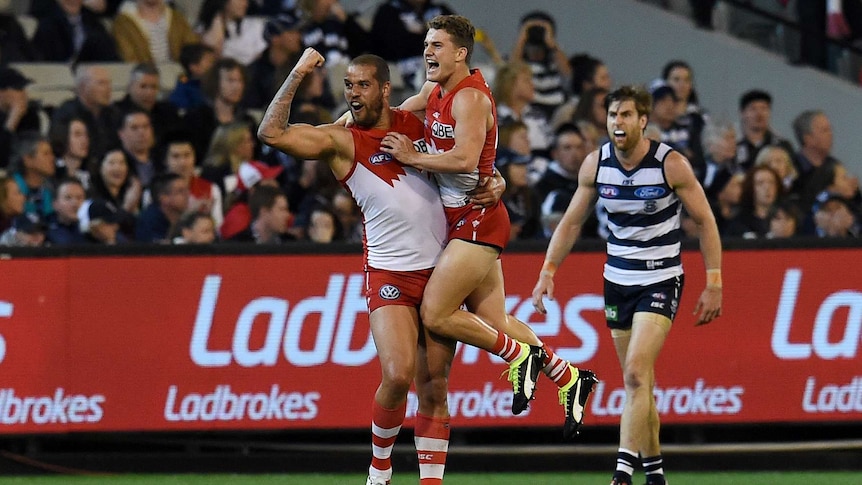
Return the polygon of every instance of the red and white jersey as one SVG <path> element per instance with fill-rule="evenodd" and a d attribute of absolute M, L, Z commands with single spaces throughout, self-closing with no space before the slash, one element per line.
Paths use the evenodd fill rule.
<path fill-rule="evenodd" d="M 480 177 L 493 176 L 497 142 L 497 117 L 495 101 L 486 82 L 478 69 L 472 69 L 470 75 L 457 84 L 455 88 L 443 95 L 439 84 L 434 87 L 427 100 L 425 120 L 425 134 L 429 153 L 440 153 L 451 150 L 455 144 L 455 121 L 452 115 L 452 105 L 455 95 L 461 90 L 467 88 L 477 88 L 490 99 L 494 121 L 493 127 L 487 131 L 477 168 L 471 174 L 445 173 L 434 173 L 445 207 L 464 207 L 469 201 L 468 192 L 476 187 Z"/>
<path fill-rule="evenodd" d="M 446 221 L 437 186 L 430 174 L 404 165 L 389 154 L 380 150 L 380 143 L 387 131 L 395 131 L 409 136 L 418 150 L 423 151 L 425 143 L 422 122 L 411 113 L 392 109 L 392 124 L 389 130 L 366 129 L 358 126 L 351 127 L 355 148 L 354 164 L 349 173 L 340 181 L 349 191 L 363 213 L 365 265 L 376 269 L 398 271 L 411 271 L 432 268 L 445 244 L 447 233 Z"/>

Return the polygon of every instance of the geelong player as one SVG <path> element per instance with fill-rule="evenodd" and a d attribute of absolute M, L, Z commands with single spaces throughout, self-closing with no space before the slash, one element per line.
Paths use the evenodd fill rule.
<path fill-rule="evenodd" d="M 390 132 L 383 140 L 383 150 L 410 166 L 433 172 L 438 183 L 448 223 L 448 242 L 426 286 L 421 308 L 421 320 L 432 332 L 462 341 L 481 341 L 499 355 L 508 351 L 503 336 L 508 334 L 530 344 L 530 357 L 559 387 L 560 402 L 565 408 L 564 436 L 570 437 L 576 434 L 583 418 L 583 410 L 596 379 L 591 371 L 580 371 L 542 344 L 529 327 L 506 314 L 502 266 L 499 257 L 509 238 L 511 224 L 505 207 L 501 202 L 478 211 L 471 208 L 468 194 L 483 179 L 493 174 L 497 140 L 497 121 L 494 100 L 480 71 L 470 69 L 469 62 L 472 53 L 475 29 L 467 18 L 455 15 L 442 15 L 430 20 L 425 40 L 426 84 L 420 92 L 407 100 L 401 107 L 412 111 L 425 110 L 425 136 L 430 153 L 415 151 L 412 140 L 400 133 Z M 534 375 L 509 374 L 517 392 L 512 411 L 517 414 L 524 410 L 533 396 L 530 388 L 535 385 Z M 476 324 L 483 321 L 500 330 L 495 341 L 489 327 Z M 470 313 L 459 308 L 465 302 Z"/>
<path fill-rule="evenodd" d="M 607 95 L 607 130 L 611 141 L 587 156 L 579 172 L 578 187 L 566 212 L 551 238 L 544 263 L 533 293 L 533 304 L 544 314 L 543 295 L 553 298 L 555 272 L 573 246 L 596 198 L 600 197 L 608 213 L 610 234 L 607 245 L 607 261 L 604 267 L 605 312 L 624 377 L 626 399 L 621 418 L 619 451 L 612 485 L 631 485 L 633 469 L 640 455 L 648 485 L 665 485 L 659 439 L 659 419 L 652 391 L 655 383 L 654 365 L 676 314 L 683 286 L 683 272 L 680 256 L 680 212 L 683 205 L 699 229 L 700 246 L 707 273 L 707 284 L 696 305 L 697 325 L 708 323 L 721 314 L 721 246 L 718 229 L 704 193 L 688 161 L 667 145 L 646 139 L 643 134 L 648 121 L 652 102 L 650 95 L 643 90 L 626 86 Z"/>
<path fill-rule="evenodd" d="M 390 452 L 405 416 L 406 400 L 411 382 L 415 379 L 419 405 L 415 435 L 422 484 L 441 484 L 448 446 L 449 420 L 447 397 L 449 368 L 454 354 L 454 341 L 431 334 L 419 324 L 418 310 L 425 286 L 446 239 L 445 217 L 436 184 L 428 175 L 402 164 L 389 154 L 380 151 L 380 143 L 388 131 L 398 131 L 417 144 L 424 144 L 423 123 L 413 113 L 391 109 L 389 103 L 390 88 L 388 64 L 377 56 L 363 55 L 350 62 L 345 77 L 345 96 L 354 120 L 354 126 L 288 124 L 291 103 L 304 77 L 323 62 L 323 57 L 314 49 L 306 49 L 266 111 L 257 134 L 263 143 L 300 158 L 318 159 L 327 162 L 337 179 L 350 191 L 363 213 L 365 237 L 366 296 L 369 308 L 371 329 L 383 373 L 373 404 L 373 457 L 369 472 L 368 485 L 388 484 L 392 474 Z M 465 338 L 465 342 L 489 351 L 498 338 L 505 343 L 502 350 L 495 353 L 510 362 L 510 372 L 522 374 L 529 363 L 527 346 L 476 320 L 474 334 L 489 336 L 486 340 Z"/>

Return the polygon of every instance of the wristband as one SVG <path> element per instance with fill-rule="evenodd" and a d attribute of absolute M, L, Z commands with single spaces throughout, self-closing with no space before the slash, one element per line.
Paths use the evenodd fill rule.
<path fill-rule="evenodd" d="M 719 289 L 722 288 L 722 284 L 721 269 L 709 269 L 706 271 L 707 281 L 706 288 L 715 288 Z"/>
<path fill-rule="evenodd" d="M 546 259 L 543 264 L 542 268 L 539 275 L 545 275 L 553 277 L 557 269 L 557 264 L 554 263 Z"/>

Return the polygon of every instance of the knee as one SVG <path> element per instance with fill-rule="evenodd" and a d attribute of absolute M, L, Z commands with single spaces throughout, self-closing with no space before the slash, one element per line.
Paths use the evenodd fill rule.
<path fill-rule="evenodd" d="M 649 385 L 649 379 L 647 373 L 640 369 L 633 366 L 629 366 L 625 369 L 624 376 L 624 383 L 627 390 L 631 392 L 634 391 L 638 391 L 647 388 Z"/>
<path fill-rule="evenodd" d="M 446 321 L 443 314 L 433 307 L 432 305 L 423 303 L 420 308 L 420 317 L 423 325 L 430 331 L 440 334 L 444 334 L 443 330 L 445 329 Z"/>
<path fill-rule="evenodd" d="M 414 378 L 414 372 L 411 366 L 405 366 L 391 365 L 383 368 L 383 377 L 381 387 L 388 393 L 392 395 L 405 395 L 409 390 Z"/>
<path fill-rule="evenodd" d="M 419 402 L 420 412 L 427 415 L 440 415 L 434 411 L 448 409 L 448 379 L 445 377 L 438 377 L 430 380 L 417 387 L 417 391 Z"/>

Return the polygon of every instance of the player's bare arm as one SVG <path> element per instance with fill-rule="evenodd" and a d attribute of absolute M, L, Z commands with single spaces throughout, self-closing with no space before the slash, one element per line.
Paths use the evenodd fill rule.
<path fill-rule="evenodd" d="M 420 91 L 404 100 L 398 108 L 407 111 L 415 113 L 425 112 L 424 111 L 427 105 L 428 98 L 431 92 L 437 83 L 429 81 L 426 81 L 423 85 Z"/>
<path fill-rule="evenodd" d="M 553 300 L 554 283 L 553 277 L 558 267 L 569 253 L 580 235 L 584 223 L 588 218 L 597 194 L 595 184 L 596 174 L 598 169 L 599 151 L 594 151 L 586 157 L 579 171 L 578 178 L 578 187 L 568 207 L 551 238 L 546 253 L 545 260 L 532 294 L 534 307 L 541 313 L 546 313 L 542 297 L 546 294 L 549 300 Z"/>
<path fill-rule="evenodd" d="M 721 243 L 718 228 L 701 185 L 696 178 L 690 164 L 681 154 L 674 152 L 669 155 L 665 162 L 665 169 L 668 182 L 678 195 L 688 213 L 699 229 L 700 248 L 702 253 L 707 274 L 707 285 L 698 300 L 694 312 L 698 317 L 695 325 L 701 325 L 709 322 L 721 315 L 722 294 L 721 269 Z"/>
<path fill-rule="evenodd" d="M 261 142 L 299 158 L 324 160 L 330 163 L 337 177 L 341 171 L 337 165 L 342 165 L 352 159 L 352 153 L 348 153 L 351 147 L 349 131 L 342 126 L 332 125 L 313 126 L 306 124 L 293 124 L 289 123 L 292 102 L 299 86 L 305 77 L 317 67 L 323 65 L 324 59 L 322 55 L 312 48 L 307 48 L 269 105 L 258 129 L 258 137 Z"/>
<path fill-rule="evenodd" d="M 442 173 L 471 173 L 477 168 L 487 130 L 493 123 L 490 99 L 479 90 L 472 88 L 459 90 L 452 103 L 452 115 L 456 122 L 454 132 L 455 146 L 450 150 L 442 153 L 432 154 L 420 153 L 416 151 L 411 140 L 407 136 L 392 132 L 388 133 L 381 143 L 382 150 L 391 154 L 403 163 L 425 170 Z"/>

